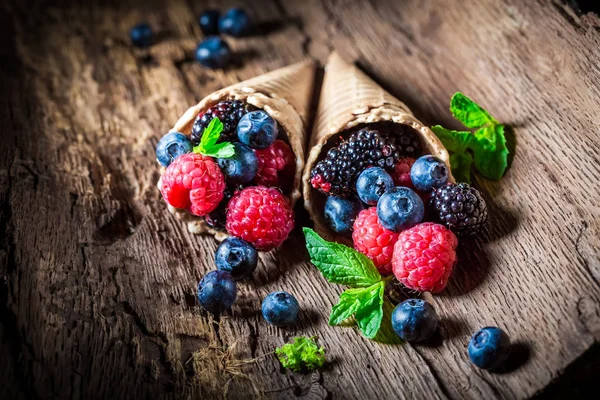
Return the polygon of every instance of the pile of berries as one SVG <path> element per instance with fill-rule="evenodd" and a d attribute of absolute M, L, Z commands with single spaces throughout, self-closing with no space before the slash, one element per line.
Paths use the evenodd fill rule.
<path fill-rule="evenodd" d="M 456 261 L 457 236 L 475 235 L 487 221 L 487 210 L 485 202 L 478 191 L 466 183 L 450 184 L 448 166 L 440 159 L 431 155 L 424 155 L 416 159 L 422 147 L 416 133 L 408 131 L 386 134 L 374 129 L 362 129 L 349 135 L 348 139 L 329 149 L 324 159 L 317 163 L 311 171 L 311 186 L 327 196 L 324 209 L 324 217 L 330 229 L 339 234 L 352 237 L 355 249 L 368 256 L 381 273 L 394 275 L 407 288 L 418 291 L 440 292 L 445 288 Z"/>
<path fill-rule="evenodd" d="M 198 115 L 194 124 L 191 137 L 177 132 L 168 133 L 159 142 L 156 149 L 158 162 L 166 168 L 161 179 L 161 192 L 165 201 L 172 207 L 186 210 L 199 217 L 204 217 L 209 226 L 221 230 L 225 229 L 229 235 L 243 239 L 262 251 L 268 251 L 278 246 L 286 240 L 294 225 L 294 215 L 290 205 L 281 191 L 289 192 L 295 173 L 295 158 L 290 146 L 281 138 L 285 136 L 277 122 L 263 110 L 252 109 L 244 102 L 236 100 L 221 102 Z M 215 117 L 222 121 L 223 129 L 217 143 L 229 142 L 234 150 L 234 156 L 227 158 L 216 158 L 194 152 L 194 148 L 201 140 L 207 126 Z"/>
<path fill-rule="evenodd" d="M 250 277 L 256 269 L 258 261 L 257 249 L 248 242 L 242 239 L 234 237 L 229 237 L 222 242 L 216 250 L 214 259 L 217 270 L 210 272 L 203 277 L 198 285 L 197 296 L 201 306 L 214 315 L 218 315 L 227 310 L 233 305 L 237 297 L 237 281 Z M 291 325 L 297 320 L 300 308 L 297 299 L 292 295 L 284 291 L 272 292 L 264 298 L 261 309 L 264 318 L 269 324 L 280 327 Z"/>

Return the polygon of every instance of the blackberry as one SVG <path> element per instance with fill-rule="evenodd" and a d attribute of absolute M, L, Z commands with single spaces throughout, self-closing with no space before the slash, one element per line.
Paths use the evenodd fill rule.
<path fill-rule="evenodd" d="M 422 153 L 422 145 L 421 140 L 417 133 L 411 129 L 407 129 L 400 131 L 395 131 L 393 135 L 391 135 L 390 140 L 396 147 L 401 157 L 407 157 L 418 158 Z"/>
<path fill-rule="evenodd" d="M 435 218 L 459 236 L 464 236 L 477 233 L 486 222 L 488 214 L 486 203 L 480 194 L 478 190 L 465 183 L 454 184 L 450 183 L 433 191 L 429 202 L 430 208 Z"/>
<path fill-rule="evenodd" d="M 224 231 L 226 222 L 226 214 L 229 201 L 232 198 L 236 191 L 241 189 L 241 187 L 230 185 L 226 185 L 224 192 L 224 196 L 223 198 L 215 210 L 205 216 L 205 220 L 207 224 L 211 227 L 215 229 Z"/>
<path fill-rule="evenodd" d="M 191 135 L 192 141 L 196 146 L 200 141 L 204 130 L 214 118 L 218 118 L 223 124 L 223 129 L 219 142 L 227 141 L 232 142 L 237 141 L 237 135 L 236 131 L 239 120 L 249 111 L 255 108 L 239 100 L 232 101 L 222 101 L 210 108 L 205 112 L 198 115 L 193 125 Z"/>
<path fill-rule="evenodd" d="M 347 197 L 351 194 L 356 192 L 355 183 L 358 176 L 364 169 L 370 166 L 377 166 L 392 171 L 399 158 L 399 154 L 394 144 L 377 130 L 362 129 L 350 135 L 348 140 L 341 143 L 336 147 L 331 148 L 328 152 L 325 159 L 319 162 L 311 171 L 311 185 L 315 188 L 328 195 L 334 195 L 342 197 Z"/>

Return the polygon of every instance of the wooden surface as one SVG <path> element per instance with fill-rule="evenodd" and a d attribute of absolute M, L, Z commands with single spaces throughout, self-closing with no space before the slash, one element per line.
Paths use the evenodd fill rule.
<path fill-rule="evenodd" d="M 194 18 L 208 5 L 198 1 L 130 1 L 65 3 L 14 1 L 0 11 L 0 303 L 0 397 L 13 399 L 180 398 L 342 398 L 525 398 L 537 393 L 600 339 L 599 179 L 600 127 L 600 20 L 594 14 L 578 15 L 559 1 L 315 1 L 257 1 L 249 10 L 264 35 L 229 41 L 239 56 L 237 65 L 225 71 L 210 71 L 191 61 L 191 52 L 201 37 Z M 264 255 L 252 280 L 239 284 L 239 297 L 231 313 L 215 321 L 196 306 L 195 287 L 201 276 L 214 268 L 211 260 L 217 244 L 210 238 L 193 236 L 167 212 L 156 187 L 159 172 L 154 158 L 154 145 L 187 107 L 220 87 L 308 57 L 323 62 L 334 47 L 358 64 L 392 93 L 404 101 L 423 122 L 454 126 L 447 108 L 451 94 L 460 89 L 490 110 L 499 120 L 515 127 L 518 152 L 506 177 L 501 182 L 477 181 L 491 209 L 489 227 L 479 239 L 462 245 L 459 264 L 447 291 L 431 299 L 442 318 L 441 340 L 426 346 L 384 345 L 364 339 L 354 328 L 327 327 L 327 316 L 342 288 L 327 284 L 307 259 L 298 230 L 280 250 Z M 493 375 L 471 366 L 465 352 L 470 333 L 485 325 L 501 325 L 518 345 L 520 357 L 512 371 Z M 331 362 L 323 372 L 306 375 L 283 373 L 271 351 L 294 336 L 318 334 Z M 268 327 L 258 312 L 262 297 L 279 288 L 295 294 L 304 309 L 299 323 L 288 330 Z M 159 32 L 159 41 L 147 52 L 131 49 L 126 38 L 129 27 L 145 19 Z M 307 223 L 305 214 L 299 209 L 299 225 Z M 215 2 L 222 9 L 234 2 Z"/>

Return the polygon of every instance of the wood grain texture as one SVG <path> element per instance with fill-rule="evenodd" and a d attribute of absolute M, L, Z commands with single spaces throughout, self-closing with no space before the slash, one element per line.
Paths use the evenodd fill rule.
<path fill-rule="evenodd" d="M 209 5 L 224 9 L 235 2 L 151 1 L 132 0 L 78 4 L 12 1 L 0 11 L 0 132 L 0 299 L 2 303 L 0 343 L 0 398 L 167 398 L 344 398 L 526 398 L 541 390 L 600 338 L 600 222 L 599 197 L 600 21 L 594 14 L 578 16 L 560 2 L 544 1 L 439 1 L 256 1 L 249 9 L 263 35 L 229 41 L 240 62 L 226 71 L 210 71 L 193 62 L 190 55 L 201 36 L 194 17 Z M 213 268 L 212 257 L 217 244 L 210 238 L 192 236 L 166 209 L 155 186 L 159 175 L 153 152 L 159 138 L 189 106 L 218 88 L 309 57 L 323 63 L 332 48 L 353 59 L 389 91 L 406 103 L 422 122 L 455 126 L 447 110 L 449 97 L 460 89 L 514 127 L 519 148 L 507 176 L 500 182 L 476 180 L 490 206 L 490 225 L 481 238 L 461 244 L 459 265 L 446 293 L 429 299 L 441 315 L 443 340 L 430 346 L 386 345 L 366 340 L 353 328 L 329 327 L 326 319 L 342 288 L 328 285 L 308 261 L 298 229 L 280 250 L 261 256 L 261 264 L 251 281 L 239 285 L 239 297 L 231 313 L 216 321 L 196 306 L 195 287 L 201 276 Z M 485 325 L 501 325 L 529 356 L 510 372 L 494 375 L 477 369 L 468 362 L 466 347 L 470 333 Z M 271 351 L 294 336 L 318 334 L 332 362 L 323 372 L 308 375 L 283 373 Z M 299 324 L 285 330 L 267 326 L 258 312 L 262 297 L 279 288 L 296 295 L 304 309 Z M 147 51 L 131 49 L 127 39 L 128 28 L 145 19 L 159 32 L 159 41 Z M 309 222 L 299 206 L 299 225 Z"/>

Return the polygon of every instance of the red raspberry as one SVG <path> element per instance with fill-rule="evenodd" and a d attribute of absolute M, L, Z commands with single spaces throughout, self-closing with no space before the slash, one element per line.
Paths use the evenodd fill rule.
<path fill-rule="evenodd" d="M 458 241 L 455 235 L 443 225 L 428 222 L 417 225 L 400 233 L 399 237 L 394 249 L 394 253 L 392 261 L 394 274 L 399 281 L 409 288 L 421 292 L 429 291 L 433 293 L 439 293 L 445 288 L 449 277 L 456 262 L 456 249 Z"/>
<path fill-rule="evenodd" d="M 286 199 L 277 189 L 260 186 L 246 188 L 235 194 L 229 202 L 226 223 L 227 232 L 232 236 L 238 237 L 254 245 L 257 250 L 268 251 L 282 244 L 287 238 L 294 226 L 294 214 Z"/>
<path fill-rule="evenodd" d="M 259 150 L 254 150 L 258 160 L 258 168 L 255 181 L 258 185 L 265 186 L 275 186 L 284 188 L 288 188 L 293 182 L 293 176 L 295 172 L 295 160 L 294 155 L 289 146 L 283 140 L 276 140 L 274 144 L 265 149 Z"/>
<path fill-rule="evenodd" d="M 354 223 L 352 236 L 355 249 L 369 257 L 373 262 L 381 274 L 390 274 L 392 271 L 391 259 L 392 260 L 394 246 L 398 238 L 398 234 L 381 226 L 378 220 L 376 207 L 371 207 L 360 212 Z"/>
<path fill-rule="evenodd" d="M 186 209 L 198 216 L 203 216 L 216 209 L 223 196 L 225 185 L 225 178 L 217 164 L 209 157 L 199 154 L 192 153 L 179 156 L 168 167 L 162 177 L 161 193 L 166 202 L 175 208 Z"/>
<path fill-rule="evenodd" d="M 414 190 L 414 186 L 412 183 L 410 176 L 410 171 L 412 166 L 416 160 L 410 157 L 403 157 L 396 163 L 394 171 L 390 172 L 396 186 L 402 186 L 410 188 Z"/>

